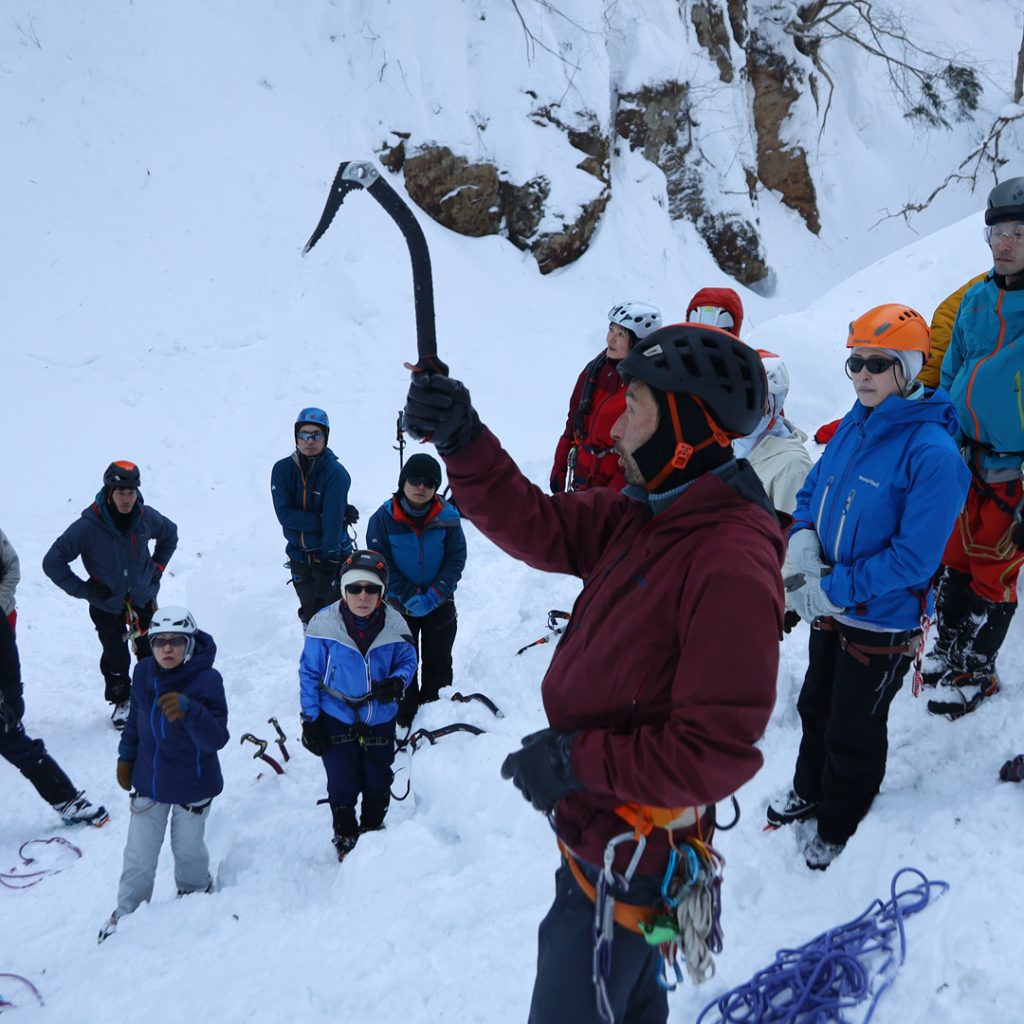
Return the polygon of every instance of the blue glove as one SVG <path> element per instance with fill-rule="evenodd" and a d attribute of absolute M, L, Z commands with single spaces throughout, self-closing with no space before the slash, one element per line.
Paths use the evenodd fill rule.
<path fill-rule="evenodd" d="M 405 606 L 410 615 L 414 617 L 423 617 L 429 614 L 438 607 L 441 602 L 441 594 L 431 587 L 425 594 L 415 594 L 405 602 Z"/>

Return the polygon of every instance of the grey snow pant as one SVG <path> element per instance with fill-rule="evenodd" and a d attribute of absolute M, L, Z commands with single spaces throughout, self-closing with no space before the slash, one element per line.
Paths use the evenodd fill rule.
<path fill-rule="evenodd" d="M 149 901 L 152 895 L 158 860 L 169 816 L 171 820 L 170 829 L 175 879 L 179 894 L 206 890 L 212 882 L 209 870 L 209 856 L 204 840 L 205 825 L 212 801 L 207 802 L 198 810 L 191 810 L 182 805 L 161 803 L 134 794 L 131 799 L 131 816 L 118 893 L 117 917 L 132 913 L 143 902 Z"/>

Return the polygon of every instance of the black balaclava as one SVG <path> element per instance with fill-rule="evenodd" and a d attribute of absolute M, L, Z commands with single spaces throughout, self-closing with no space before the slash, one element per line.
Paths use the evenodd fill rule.
<path fill-rule="evenodd" d="M 121 513 L 114 504 L 112 496 L 113 488 L 104 487 L 106 503 L 112 522 L 119 531 L 124 533 L 132 526 L 138 514 L 139 500 L 138 492 L 136 492 L 136 501 L 128 513 Z"/>
<path fill-rule="evenodd" d="M 676 488 L 733 459 L 729 438 L 719 430 L 719 436 L 726 442 L 725 447 L 713 438 L 713 430 L 700 404 L 689 395 L 673 394 L 683 441 L 695 449 L 682 469 L 674 468 L 652 487 L 648 486 L 651 493 L 662 493 Z M 633 452 L 632 456 L 645 480 L 649 482 L 655 480 L 674 456 L 680 443 L 675 431 L 669 397 L 666 393 L 650 387 L 658 407 L 658 424 L 652 437 Z"/>

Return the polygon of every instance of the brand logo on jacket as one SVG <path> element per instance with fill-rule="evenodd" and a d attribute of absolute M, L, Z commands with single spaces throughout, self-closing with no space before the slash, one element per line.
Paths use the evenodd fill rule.
<path fill-rule="evenodd" d="M 879 482 L 859 474 L 858 478 L 859 480 L 872 486 L 877 488 L 880 486 Z"/>

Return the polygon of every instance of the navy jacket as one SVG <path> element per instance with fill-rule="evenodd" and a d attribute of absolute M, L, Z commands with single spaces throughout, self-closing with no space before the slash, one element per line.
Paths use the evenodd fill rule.
<path fill-rule="evenodd" d="M 352 552 L 352 543 L 343 523 L 351 480 L 350 475 L 329 447 L 315 459 L 308 477 L 303 477 L 297 451 L 275 463 L 272 471 L 271 488 L 275 510 L 287 541 L 286 550 L 289 560 L 297 562 L 309 562 L 311 556 L 322 559 L 344 559 Z"/>
<path fill-rule="evenodd" d="M 913 400 L 891 395 L 871 412 L 858 401 L 844 419 L 797 495 L 793 532 L 805 528 L 815 529 L 826 561 L 835 568 L 822 582 L 822 588 L 831 601 L 847 610 L 842 619 L 892 630 L 918 629 L 923 610 L 932 615 L 931 581 L 969 487 L 970 475 L 954 442 L 959 422 L 949 395 L 938 389 Z"/>
<path fill-rule="evenodd" d="M 405 513 L 396 496 L 384 503 L 371 518 L 367 527 L 367 547 L 381 553 L 388 563 L 389 575 L 387 592 L 389 601 L 404 604 L 413 595 L 435 589 L 442 603 L 453 597 L 466 563 L 467 547 L 458 511 L 442 498 L 435 496 L 426 515 L 418 520 Z"/>
<path fill-rule="evenodd" d="M 42 565 L 46 575 L 65 592 L 76 598 L 88 599 L 87 582 L 71 570 L 70 563 L 80 556 L 89 577 L 105 584 L 112 592 L 112 596 L 94 605 L 106 612 L 120 613 L 129 595 L 134 606 L 143 607 L 155 597 L 159 589 L 159 581 L 154 582 L 157 566 L 165 568 L 177 546 L 177 526 L 152 507 L 145 506 L 141 491 L 133 508 L 131 526 L 123 534 L 115 525 L 102 489 L 92 504 L 57 538 L 44 557 Z M 149 545 L 150 540 L 155 541 L 155 549 L 151 555 Z"/>
<path fill-rule="evenodd" d="M 139 794 L 162 803 L 191 804 L 216 796 L 224 789 L 217 751 L 228 742 L 226 697 L 220 672 L 212 667 L 217 647 L 209 634 L 198 631 L 193 657 L 170 671 L 160 668 L 153 657 L 143 658 L 134 669 L 129 713 L 118 749 L 118 760 L 133 762 L 132 785 Z M 157 703 L 158 696 L 175 691 L 188 697 L 189 703 L 184 718 L 174 722 L 168 720 Z"/>

